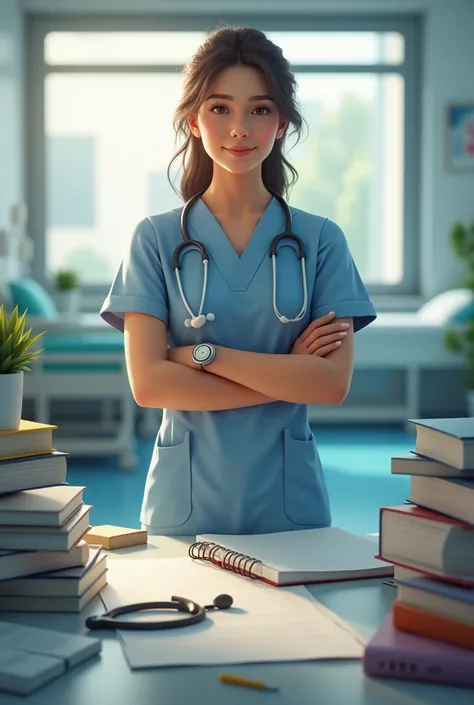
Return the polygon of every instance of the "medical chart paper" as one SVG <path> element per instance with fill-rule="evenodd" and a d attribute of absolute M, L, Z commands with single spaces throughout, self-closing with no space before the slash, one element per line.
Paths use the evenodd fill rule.
<path fill-rule="evenodd" d="M 151 601 L 170 600 L 172 595 L 185 597 L 204 605 L 211 604 L 217 595 L 223 593 L 231 594 L 234 601 L 231 609 L 223 611 L 211 610 L 205 620 L 199 624 L 167 631 L 118 631 L 126 659 L 132 669 L 187 665 L 208 665 L 326 659 L 360 659 L 366 643 L 346 622 L 317 602 L 305 587 L 277 588 L 206 565 L 198 565 L 186 557 L 151 560 L 122 559 L 112 561 L 108 571 L 108 584 L 101 592 L 101 598 L 107 610 L 133 603 Z M 167 613 L 153 612 L 153 618 L 166 618 Z"/>

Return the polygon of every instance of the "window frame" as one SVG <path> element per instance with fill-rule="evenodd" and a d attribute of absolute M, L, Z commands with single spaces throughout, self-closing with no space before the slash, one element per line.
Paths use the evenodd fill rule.
<path fill-rule="evenodd" d="M 46 261 L 46 169 L 44 108 L 45 104 L 45 79 L 48 73 L 148 73 L 174 73 L 183 67 L 175 65 L 147 64 L 133 64 L 47 65 L 44 59 L 44 38 L 51 31 L 77 32 L 84 31 L 124 32 L 155 31 L 211 31 L 217 24 L 250 25 L 268 31 L 398 32 L 404 36 L 405 47 L 404 60 L 399 64 L 291 64 L 295 73 L 399 73 L 404 79 L 404 113 L 403 236 L 403 278 L 400 283 L 391 285 L 366 285 L 371 297 L 391 296 L 420 297 L 421 291 L 420 251 L 421 247 L 420 226 L 420 169 L 421 71 L 421 18 L 415 14 L 392 15 L 388 16 L 364 15 L 343 16 L 312 13 L 270 15 L 247 13 L 240 14 L 224 13 L 217 18 L 215 14 L 171 15 L 124 15 L 84 16 L 28 15 L 26 25 L 25 60 L 25 128 L 26 162 L 24 189 L 29 207 L 29 231 L 35 244 L 35 255 L 31 274 L 48 289 L 51 284 L 47 276 Z M 85 285 L 84 290 L 85 296 L 105 297 L 109 285 Z"/>

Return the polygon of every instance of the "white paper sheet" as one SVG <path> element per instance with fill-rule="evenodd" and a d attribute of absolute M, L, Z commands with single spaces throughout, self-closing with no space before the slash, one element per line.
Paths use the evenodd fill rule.
<path fill-rule="evenodd" d="M 132 669 L 176 665 L 208 665 L 326 659 L 362 658 L 365 641 L 349 625 L 317 602 L 305 587 L 277 588 L 208 565 L 196 564 L 187 557 L 150 560 L 123 559 L 110 561 L 107 586 L 101 591 L 101 598 L 107 610 L 133 603 L 151 601 L 170 600 L 172 595 L 184 596 L 203 605 L 212 604 L 213 599 L 220 593 L 230 594 L 234 601 L 232 608 L 224 611 L 211 610 L 203 623 L 167 631 L 120 631 L 119 635 L 127 661 Z M 157 612 L 154 617 L 164 616 Z"/>

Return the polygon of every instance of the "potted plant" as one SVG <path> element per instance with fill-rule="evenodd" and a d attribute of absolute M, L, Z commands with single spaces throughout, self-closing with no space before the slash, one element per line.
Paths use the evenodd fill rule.
<path fill-rule="evenodd" d="M 465 368 L 463 372 L 463 378 L 466 389 L 468 412 L 469 416 L 474 417 L 474 303 L 471 314 L 465 316 L 466 320 L 460 321 L 457 329 L 448 331 L 445 337 L 445 342 L 448 349 L 457 354 L 463 355 L 465 359 Z M 450 240 L 452 248 L 456 256 L 465 263 L 466 273 L 462 281 L 463 286 L 471 291 L 474 299 L 474 221 L 469 225 L 465 225 L 459 222 L 455 223 L 450 232 Z"/>
<path fill-rule="evenodd" d="M 38 357 L 42 351 L 33 347 L 45 332 L 32 336 L 32 327 L 25 332 L 25 321 L 26 311 L 19 317 L 17 305 L 9 317 L 4 305 L 0 303 L 0 430 L 17 430 L 20 425 L 23 399 L 23 379 L 24 371 L 30 371 L 28 365 Z"/>
<path fill-rule="evenodd" d="M 56 292 L 56 300 L 58 311 L 70 317 L 75 316 L 80 312 L 80 284 L 78 275 L 74 270 L 68 269 L 61 269 L 56 272 L 54 279 L 54 284 Z"/>

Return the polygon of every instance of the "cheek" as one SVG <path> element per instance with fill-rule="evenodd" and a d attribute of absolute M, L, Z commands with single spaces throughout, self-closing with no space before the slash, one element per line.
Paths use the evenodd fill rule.
<path fill-rule="evenodd" d="M 265 143 L 269 143 L 273 142 L 276 136 L 278 128 L 278 124 L 277 121 L 262 121 L 256 125 L 254 133 L 258 138 L 260 142 Z"/>
<path fill-rule="evenodd" d="M 222 124 L 215 120 L 209 119 L 202 119 L 200 122 L 200 128 L 201 136 L 205 144 L 206 143 L 211 143 L 216 140 L 220 138 L 222 134 Z"/>

